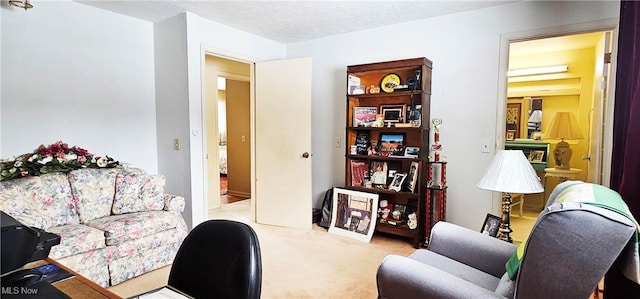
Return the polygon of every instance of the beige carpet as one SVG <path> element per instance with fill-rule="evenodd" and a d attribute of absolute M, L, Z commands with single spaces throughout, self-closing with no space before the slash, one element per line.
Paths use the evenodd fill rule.
<path fill-rule="evenodd" d="M 252 223 L 249 219 L 249 200 L 244 200 L 223 206 L 222 208 L 210 211 L 210 218 L 223 219 L 231 219 L 247 223 L 254 228 L 258 236 L 261 247 L 263 271 L 262 298 L 377 298 L 375 277 L 377 268 L 383 258 L 390 254 L 408 255 L 415 250 L 407 240 L 375 235 L 370 243 L 366 243 L 328 233 L 326 229 L 314 225 L 312 230 L 292 229 Z M 116 294 L 127 297 L 159 287 L 166 284 L 170 267 L 165 267 L 110 288 Z"/>

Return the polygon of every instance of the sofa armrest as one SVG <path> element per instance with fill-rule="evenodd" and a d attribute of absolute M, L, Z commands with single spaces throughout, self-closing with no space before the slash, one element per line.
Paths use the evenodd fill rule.
<path fill-rule="evenodd" d="M 505 298 L 490 290 L 485 289 L 439 269 L 419 262 L 406 257 L 395 255 L 388 255 L 382 262 L 378 269 L 376 278 L 378 290 L 378 298 L 383 299 L 444 298 Z"/>
<path fill-rule="evenodd" d="M 501 277 L 505 272 L 505 264 L 515 251 L 518 246 L 501 240 L 448 222 L 441 221 L 434 225 L 431 235 L 428 249 L 434 252 L 470 266 L 490 274 L 496 277 Z"/>
<path fill-rule="evenodd" d="M 185 207 L 185 201 L 184 197 L 176 195 L 169 194 L 165 194 L 164 197 L 164 210 L 172 212 L 179 213 L 183 212 Z"/>

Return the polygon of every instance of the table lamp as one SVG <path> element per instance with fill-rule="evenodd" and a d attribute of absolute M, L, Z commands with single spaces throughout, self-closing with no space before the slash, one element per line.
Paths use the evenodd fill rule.
<path fill-rule="evenodd" d="M 479 188 L 503 193 L 502 200 L 502 216 L 501 225 L 499 229 L 499 239 L 512 243 L 510 221 L 511 193 L 528 194 L 544 192 L 544 189 L 534 169 L 525 156 L 522 150 L 499 150 L 496 154 L 487 171 L 477 186 Z"/>
<path fill-rule="evenodd" d="M 574 115 L 569 112 L 556 112 L 553 117 L 550 125 L 543 135 L 543 139 L 562 139 L 556 146 L 553 152 L 554 159 L 556 163 L 556 169 L 566 170 L 570 169 L 570 162 L 572 154 L 572 151 L 565 139 L 570 140 L 584 139 L 578 123 Z"/>

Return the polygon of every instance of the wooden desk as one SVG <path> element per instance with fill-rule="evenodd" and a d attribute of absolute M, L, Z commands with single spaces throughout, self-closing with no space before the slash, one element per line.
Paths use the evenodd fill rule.
<path fill-rule="evenodd" d="M 101 299 L 105 298 L 120 299 L 122 298 L 78 273 L 50 258 L 46 258 L 45 260 L 34 262 L 26 265 L 25 268 L 31 268 L 49 263 L 54 264 L 73 274 L 74 277 L 54 283 L 51 285 L 72 298 L 87 299 Z"/>

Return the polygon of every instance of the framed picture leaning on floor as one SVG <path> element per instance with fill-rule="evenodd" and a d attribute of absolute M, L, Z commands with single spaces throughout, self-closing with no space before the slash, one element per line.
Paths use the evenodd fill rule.
<path fill-rule="evenodd" d="M 332 218 L 328 232 L 358 240 L 364 242 L 370 242 L 377 220 L 377 214 L 379 195 L 372 193 L 356 191 L 338 188 L 334 188 Z"/>

